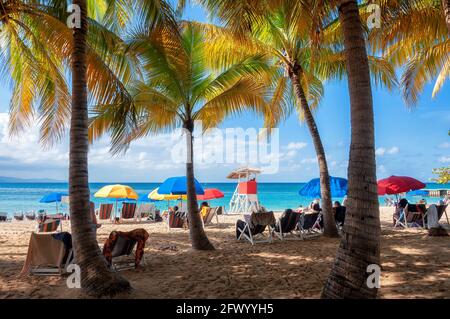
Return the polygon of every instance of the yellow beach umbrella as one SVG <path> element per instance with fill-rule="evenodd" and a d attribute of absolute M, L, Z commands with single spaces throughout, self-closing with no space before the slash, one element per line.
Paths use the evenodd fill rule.
<path fill-rule="evenodd" d="M 187 195 L 173 195 L 169 194 L 165 195 L 163 194 L 159 194 L 158 191 L 159 188 L 157 188 L 153 190 L 148 196 L 149 199 L 160 201 L 167 200 L 167 201 L 172 200 L 178 200 L 182 199 L 183 200 L 187 200 Z"/>
<path fill-rule="evenodd" d="M 98 191 L 94 194 L 94 197 L 99 198 L 111 198 L 116 199 L 116 214 L 117 212 L 117 201 L 120 199 L 129 199 L 136 200 L 138 199 L 138 195 L 134 190 L 134 189 L 128 186 L 124 185 L 117 184 L 115 185 L 109 185 L 105 186 Z"/>

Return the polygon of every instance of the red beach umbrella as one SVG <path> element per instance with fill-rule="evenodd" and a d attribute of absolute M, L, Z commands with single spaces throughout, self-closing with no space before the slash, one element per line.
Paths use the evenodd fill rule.
<path fill-rule="evenodd" d="M 209 189 L 204 189 L 204 195 L 197 195 L 197 200 L 210 200 L 219 198 L 223 198 L 224 196 L 223 192 L 220 191 L 220 190 L 213 188 Z"/>
<path fill-rule="evenodd" d="M 425 184 L 413 178 L 405 176 L 390 176 L 390 177 L 378 181 L 378 195 L 392 195 L 420 189 L 427 187 Z"/>

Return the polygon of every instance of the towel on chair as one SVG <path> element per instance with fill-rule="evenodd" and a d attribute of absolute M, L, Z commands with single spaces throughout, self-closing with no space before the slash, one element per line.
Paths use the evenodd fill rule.
<path fill-rule="evenodd" d="M 112 252 L 117 241 L 121 237 L 127 240 L 133 240 L 137 242 L 135 257 L 135 268 L 137 268 L 141 261 L 144 254 L 144 250 L 145 244 L 149 236 L 148 232 L 144 229 L 140 228 L 127 232 L 115 231 L 111 232 L 110 236 L 105 242 L 103 250 L 103 254 L 110 266 L 112 262 Z"/>

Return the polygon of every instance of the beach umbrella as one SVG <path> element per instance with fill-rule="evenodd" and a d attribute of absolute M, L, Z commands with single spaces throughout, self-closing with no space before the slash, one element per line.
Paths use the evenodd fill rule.
<path fill-rule="evenodd" d="M 42 203 L 56 203 L 56 211 L 59 212 L 59 205 L 58 205 L 62 200 L 63 197 L 65 197 L 69 196 L 67 192 L 52 192 L 42 197 L 39 202 Z"/>
<path fill-rule="evenodd" d="M 149 197 L 149 195 L 141 195 L 138 200 L 140 202 L 154 202 L 157 200 L 151 199 Z"/>
<path fill-rule="evenodd" d="M 425 184 L 413 178 L 405 176 L 390 176 L 390 177 L 378 181 L 378 195 L 392 195 L 421 189 L 427 186 Z"/>
<path fill-rule="evenodd" d="M 105 186 L 98 191 L 94 194 L 94 197 L 99 198 L 108 198 L 115 199 L 116 203 L 116 214 L 117 212 L 117 207 L 118 201 L 129 200 L 138 200 L 139 196 L 138 195 L 134 190 L 134 189 L 130 187 L 125 185 L 116 184 L 114 185 L 109 185 Z"/>
<path fill-rule="evenodd" d="M 208 189 L 204 189 L 204 195 L 198 195 L 197 198 L 199 200 L 210 200 L 214 199 L 223 198 L 224 197 L 224 193 L 218 189 L 212 188 Z"/>
<path fill-rule="evenodd" d="M 153 190 L 148 196 L 149 199 L 155 201 L 161 201 L 168 200 L 166 201 L 175 200 L 187 200 L 187 196 L 185 195 L 180 195 L 164 194 L 160 194 L 159 192 L 159 188 L 157 188 Z"/>
<path fill-rule="evenodd" d="M 182 195 L 187 194 L 187 180 L 185 176 L 182 176 L 178 177 L 172 177 L 165 180 L 159 187 L 158 192 L 159 194 Z M 199 182 L 195 179 L 194 180 L 195 186 L 195 190 L 197 195 L 204 195 L 204 191 L 203 188 Z"/>
<path fill-rule="evenodd" d="M 330 185 L 331 193 L 332 197 L 344 197 L 347 193 L 348 187 L 348 183 L 347 179 L 338 177 L 330 177 Z M 320 178 L 317 178 L 310 181 L 299 191 L 299 195 L 307 197 L 321 198 L 320 182 Z"/>

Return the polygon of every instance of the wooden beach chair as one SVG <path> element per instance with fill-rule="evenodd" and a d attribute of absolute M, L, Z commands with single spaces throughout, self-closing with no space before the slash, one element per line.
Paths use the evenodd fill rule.
<path fill-rule="evenodd" d="M 299 234 L 302 239 L 310 239 L 320 237 L 322 234 L 322 230 L 320 224 L 321 224 L 322 214 L 321 212 L 314 212 L 312 213 L 302 213 L 298 223 Z"/>
<path fill-rule="evenodd" d="M 118 271 L 136 268 L 141 264 L 141 262 L 145 264 L 144 248 L 149 235 L 147 231 L 143 229 L 137 229 L 127 232 L 115 231 L 111 232 L 103 247 L 103 253 L 108 263 L 112 269 Z"/>
<path fill-rule="evenodd" d="M 135 221 L 136 207 L 136 203 L 123 203 L 120 216 L 120 221 L 125 220 L 134 219 Z"/>
<path fill-rule="evenodd" d="M 276 223 L 275 218 L 273 212 L 254 212 L 250 215 L 244 215 L 244 221 L 240 220 L 236 221 L 236 236 L 238 241 L 245 239 L 249 241 L 253 245 L 256 243 L 271 243 L 273 240 L 272 235 L 273 231 L 273 227 Z M 265 236 L 264 232 L 268 227 L 268 234 L 269 235 Z M 261 220 L 265 220 L 264 222 L 260 222 Z"/>
<path fill-rule="evenodd" d="M 97 211 L 98 220 L 111 220 L 112 218 L 112 216 L 113 204 L 101 204 L 99 209 Z"/>
<path fill-rule="evenodd" d="M 67 272 L 67 267 L 73 260 L 72 239 L 70 233 L 64 232 L 56 234 L 38 234 L 33 232 L 30 238 L 28 250 L 25 262 L 20 275 L 25 275 L 29 274 L 36 275 L 62 275 Z"/>
<path fill-rule="evenodd" d="M 295 212 L 290 209 L 287 209 L 277 221 L 273 230 L 273 234 L 281 240 L 299 240 L 301 239 L 296 232 L 299 221 L 301 217 L 301 213 Z"/>

